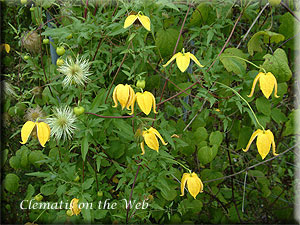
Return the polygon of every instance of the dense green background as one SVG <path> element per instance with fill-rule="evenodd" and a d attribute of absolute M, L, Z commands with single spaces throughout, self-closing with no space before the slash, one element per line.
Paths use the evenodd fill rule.
<path fill-rule="evenodd" d="M 3 51 L 1 68 L 6 82 L 11 84 L 17 95 L 5 95 L 1 102 L 4 134 L 2 148 L 2 223 L 85 223 L 149 223 L 295 223 L 293 218 L 295 169 L 293 149 L 273 160 L 271 151 L 263 162 L 254 143 L 246 154 L 242 149 L 246 147 L 252 133 L 258 128 L 247 105 L 231 91 L 215 83 L 217 81 L 232 87 L 248 100 L 262 125 L 273 132 L 278 154 L 295 146 L 294 129 L 294 118 L 297 108 L 293 102 L 293 84 L 295 80 L 295 55 L 298 50 L 294 44 L 294 36 L 298 32 L 293 25 L 298 22 L 291 13 L 300 9 L 296 1 L 288 0 L 275 7 L 267 6 L 243 42 L 242 39 L 267 1 L 176 1 L 90 1 L 87 8 L 84 2 L 27 0 L 27 5 L 14 2 L 1 2 L 3 19 L 2 42 L 12 46 L 9 54 Z M 119 83 L 135 85 L 138 79 L 146 79 L 146 90 L 153 93 L 158 104 L 162 95 L 159 111 L 155 121 L 153 111 L 145 121 L 137 106 L 134 119 L 101 118 L 88 114 L 79 115 L 76 122 L 77 130 L 70 141 L 56 141 L 52 137 L 43 149 L 34 137 L 25 145 L 19 144 L 21 127 L 25 122 L 26 109 L 40 106 L 48 117 L 62 103 L 73 108 L 80 102 L 87 112 L 110 116 L 128 115 L 119 108 L 112 108 L 112 97 L 108 90 L 120 66 L 120 70 L 112 87 Z M 43 49 L 36 53 L 26 50 L 20 41 L 25 31 L 35 30 L 42 39 L 52 36 L 55 46 L 67 43 L 66 52 L 62 58 L 79 54 L 91 62 L 91 82 L 80 88 L 72 86 L 63 89 L 62 82 L 63 78 L 51 62 L 50 47 L 38 41 L 31 48 Z M 95 206 L 105 199 L 120 203 L 122 198 L 128 200 L 134 183 L 132 199 L 139 201 L 147 200 L 149 208 L 142 210 L 131 209 L 127 217 L 125 207 L 119 207 L 115 210 L 84 210 L 77 216 L 68 217 L 65 210 L 21 210 L 19 206 L 21 199 L 30 200 L 40 193 L 44 201 L 55 202 L 70 202 L 72 198 L 79 198 L 81 202 L 93 202 Z M 248 98 L 253 80 L 258 72 L 257 68 L 239 59 L 224 57 L 233 55 L 241 57 L 263 67 L 277 78 L 279 98 L 266 99 L 257 86 L 253 98 Z M 141 125 L 141 121 L 147 126 L 153 125 L 169 144 L 165 146 L 161 145 L 158 153 L 147 148 L 143 157 L 135 133 Z M 181 29 L 182 33 L 176 52 L 184 48 L 195 55 L 205 68 L 192 65 L 186 73 L 181 73 L 175 64 L 166 68 L 161 67 L 172 55 Z M 176 162 L 180 162 L 196 173 L 204 183 L 204 192 L 199 194 L 195 200 L 186 192 L 184 196 L 180 196 L 180 178 L 187 171 Z M 136 24 L 127 29 L 123 28 L 124 20 L 131 11 L 141 11 L 151 19 L 151 32 Z M 164 102 L 165 100 L 196 82 L 198 83 L 180 95 Z M 52 28 L 47 27 L 46 12 L 53 16 Z M 230 39 L 221 55 L 217 57 L 229 37 Z M 167 77 L 170 82 L 163 89 Z M 175 133 L 180 138 L 170 138 Z M 231 177 L 226 176 L 243 171 Z M 32 2 L 36 6 L 30 10 Z"/>

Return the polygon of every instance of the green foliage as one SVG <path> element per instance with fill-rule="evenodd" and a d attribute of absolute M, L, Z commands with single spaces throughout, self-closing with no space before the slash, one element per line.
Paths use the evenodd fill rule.
<path fill-rule="evenodd" d="M 288 64 L 288 60 L 286 54 L 284 50 L 279 48 L 278 50 L 277 48 L 273 55 L 267 54 L 263 57 L 265 60 L 262 66 L 264 69 L 272 73 L 276 78 L 278 82 L 279 83 L 289 81 L 292 75 L 292 73 L 290 69 Z"/>
<path fill-rule="evenodd" d="M 292 218 L 295 183 L 293 179 L 295 174 L 294 157 L 292 151 L 285 151 L 295 147 L 296 122 L 295 117 L 299 110 L 293 102 L 293 89 L 295 68 L 293 38 L 299 30 L 292 25 L 298 22 L 280 5 L 275 8 L 267 7 L 251 28 L 246 40 L 242 39 L 266 2 L 246 1 L 225 1 L 217 0 L 197 2 L 172 1 L 168 0 L 108 1 L 88 1 L 88 6 L 79 2 L 66 2 L 32 0 L 33 6 L 5 2 L 3 9 L 3 42 L 12 46 L 9 53 L 3 51 L 4 75 L 3 121 L 3 138 L 2 163 L 3 175 L 2 206 L 3 223 L 68 224 L 126 224 L 169 224 L 192 223 L 200 224 L 261 223 L 296 223 Z M 135 102 L 133 115 L 119 104 L 114 108 L 113 93 L 118 84 L 130 84 L 135 93 L 148 91 L 155 97 L 157 114 L 152 108 L 148 116 L 143 113 L 140 106 L 141 102 Z M 244 151 L 254 131 L 262 127 L 273 132 L 277 153 L 284 153 L 273 159 L 272 148 L 263 162 L 257 150 L 257 137 L 253 141 L 248 152 Z M 260 90 L 260 80 L 256 86 L 253 97 L 248 97 L 256 74 L 264 71 L 273 73 L 277 80 L 279 98 L 271 97 L 267 100 Z M 36 121 L 38 116 L 38 122 L 50 123 L 52 134 L 45 147 L 41 146 L 36 128 L 31 132 L 25 145 L 20 144 L 23 124 L 29 120 Z M 89 203 L 92 208 L 83 208 L 77 217 L 68 208 L 58 209 L 20 209 L 20 202 L 25 199 L 23 207 L 40 203 L 60 203 L 69 204 L 73 198 L 79 199 L 79 203 Z M 183 48 L 194 55 L 204 67 L 200 67 L 192 60 L 186 72 L 181 74 L 175 61 L 167 67 L 162 67 L 172 56 L 178 40 L 177 53 Z M 203 183 L 203 190 L 194 199 L 189 190 L 194 182 L 185 185 L 184 195 L 180 197 L 182 174 L 194 171 Z M 151 31 L 146 30 L 138 19 L 129 28 L 123 28 L 127 16 L 138 13 L 150 17 Z M 36 52 L 31 52 L 24 47 L 24 32 L 37 31 Z M 158 142 L 158 151 L 151 149 L 149 142 L 156 146 L 156 140 L 152 137 L 145 142 L 145 135 L 150 127 L 155 128 L 167 144 L 154 135 Z M 55 51 L 60 47 L 64 49 L 58 60 L 70 70 L 62 72 L 62 66 L 56 64 Z M 78 75 L 78 79 L 87 76 L 82 86 L 74 80 L 66 85 L 62 83 L 68 76 L 71 80 Z M 114 209 L 102 208 L 105 201 L 118 204 Z M 58 118 L 56 109 L 69 108 L 63 117 Z M 59 131 L 69 134 L 65 139 L 54 135 Z M 294 11 L 298 8 L 298 4 L 285 1 Z M 89 69 L 77 68 L 85 59 Z M 132 207 L 127 210 L 124 200 L 132 200 Z M 144 140 L 145 154 L 141 155 L 141 144 Z M 71 57 L 77 66 L 71 66 Z M 61 127 L 66 120 L 71 123 Z M 145 79 L 145 86 L 139 83 Z M 182 34 L 177 41 L 182 26 Z"/>
<path fill-rule="evenodd" d="M 272 43 L 278 43 L 284 40 L 285 38 L 286 37 L 281 34 L 275 33 L 276 32 L 266 31 L 259 31 L 252 36 L 248 43 L 248 51 L 250 55 L 254 55 L 254 51 L 261 52 L 262 52 L 263 49 L 262 48 L 261 36 L 263 36 L 263 41 L 265 44 Z"/>

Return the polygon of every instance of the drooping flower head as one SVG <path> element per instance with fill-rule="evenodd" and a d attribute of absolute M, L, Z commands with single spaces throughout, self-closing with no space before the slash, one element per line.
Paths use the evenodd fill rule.
<path fill-rule="evenodd" d="M 274 88 L 274 95 L 277 99 L 279 96 L 277 96 L 277 81 L 274 75 L 270 72 L 266 73 L 260 72 L 259 73 L 254 79 L 252 87 L 251 92 L 248 96 L 248 97 L 252 97 L 254 92 L 257 81 L 259 81 L 260 88 L 265 97 L 268 99 L 272 93 Z"/>
<path fill-rule="evenodd" d="M 133 113 L 135 101 L 137 101 L 138 105 L 142 112 L 144 112 L 147 116 L 151 112 L 152 106 L 153 108 L 154 113 L 157 113 L 156 108 L 156 103 L 155 98 L 151 92 L 146 91 L 142 93 L 138 92 L 136 94 L 132 104 L 132 111 Z"/>
<path fill-rule="evenodd" d="M 273 133 L 269 130 L 264 131 L 259 129 L 252 134 L 252 135 L 246 148 L 247 149 L 243 149 L 244 152 L 246 152 L 249 150 L 250 146 L 256 137 L 257 137 L 257 141 L 256 143 L 258 151 L 262 158 L 263 159 L 266 157 L 270 150 L 272 144 L 272 148 L 273 154 L 274 156 L 278 155 L 276 152 L 276 148 Z"/>
<path fill-rule="evenodd" d="M 176 63 L 178 67 L 181 71 L 181 72 L 185 72 L 188 67 L 190 63 L 190 59 L 192 59 L 198 66 L 203 67 L 198 60 L 193 54 L 189 52 L 185 53 L 184 49 L 183 47 L 182 52 L 181 52 L 176 53 L 165 65 L 162 66 L 164 67 L 168 66 L 172 61 L 176 59 Z"/>
<path fill-rule="evenodd" d="M 158 152 L 159 148 L 159 143 L 157 139 L 157 136 L 160 139 L 163 144 L 163 145 L 167 145 L 168 143 L 165 142 L 160 134 L 155 128 L 151 127 L 149 129 L 142 132 L 142 135 L 144 139 L 140 144 L 142 151 L 142 156 L 145 152 L 144 143 L 144 141 L 149 148 L 154 150 Z"/>
<path fill-rule="evenodd" d="M 21 136 L 22 142 L 19 143 L 23 144 L 27 143 L 29 137 L 35 127 L 36 127 L 38 140 L 42 147 L 45 147 L 46 142 L 50 139 L 50 136 L 51 130 L 48 124 L 44 122 L 39 122 L 27 121 L 23 126 L 21 130 Z"/>
<path fill-rule="evenodd" d="M 118 105 L 118 100 L 121 105 L 122 109 L 122 110 L 126 107 L 129 111 L 131 106 L 132 108 L 132 115 L 133 113 L 133 108 L 132 104 L 135 97 L 135 93 L 131 86 L 127 84 L 126 85 L 120 84 L 118 84 L 115 88 L 113 92 L 113 100 L 115 104 L 113 107 L 117 107 Z"/>
<path fill-rule="evenodd" d="M 74 84 L 80 85 L 84 85 L 88 80 L 89 82 L 88 76 L 92 74 L 89 71 L 90 63 L 86 60 L 77 56 L 75 60 L 71 57 L 67 57 L 67 58 L 64 63 L 60 66 L 59 65 L 58 71 L 65 75 L 65 77 L 63 81 L 63 86 L 66 86 Z"/>
<path fill-rule="evenodd" d="M 79 215 L 80 211 L 81 213 L 81 210 L 78 206 L 79 199 L 75 198 L 73 198 L 70 203 L 70 208 L 72 212 L 72 216 L 73 215 L 75 214 L 76 216 Z"/>
<path fill-rule="evenodd" d="M 146 30 L 150 31 L 150 18 L 146 16 L 142 15 L 142 13 L 140 12 L 136 15 L 129 15 L 125 20 L 124 24 L 124 28 L 126 28 L 130 26 L 138 19 L 138 20 Z"/>
<path fill-rule="evenodd" d="M 63 107 L 57 108 L 54 109 L 54 115 L 51 117 L 47 119 L 47 122 L 51 128 L 51 136 L 55 136 L 56 140 L 61 140 L 61 137 L 63 140 L 70 139 L 71 139 L 76 127 L 75 125 L 76 117 L 72 110 L 67 106 Z"/>
<path fill-rule="evenodd" d="M 184 188 L 186 184 L 189 192 L 194 198 L 195 200 L 196 198 L 196 196 L 201 192 L 203 192 L 203 184 L 202 182 L 195 172 L 191 173 L 184 173 L 182 177 L 181 184 L 181 195 L 179 196 L 184 196 Z"/>

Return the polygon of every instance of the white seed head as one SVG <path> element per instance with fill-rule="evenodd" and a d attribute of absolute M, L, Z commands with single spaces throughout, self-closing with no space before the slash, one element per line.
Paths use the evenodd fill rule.
<path fill-rule="evenodd" d="M 89 81 L 88 76 L 92 74 L 89 71 L 90 63 L 86 60 L 77 56 L 75 60 L 75 62 L 72 57 L 67 57 L 63 65 L 58 68 L 58 71 L 65 75 L 65 77 L 62 83 L 65 87 L 72 84 L 83 85 L 87 82 Z"/>
<path fill-rule="evenodd" d="M 76 129 L 75 123 L 76 117 L 71 109 L 68 106 L 57 108 L 54 109 L 54 114 L 52 117 L 48 118 L 46 122 L 48 123 L 51 129 L 51 136 L 58 140 L 59 142 L 62 138 L 64 142 L 67 139 L 71 139 L 73 134 Z"/>

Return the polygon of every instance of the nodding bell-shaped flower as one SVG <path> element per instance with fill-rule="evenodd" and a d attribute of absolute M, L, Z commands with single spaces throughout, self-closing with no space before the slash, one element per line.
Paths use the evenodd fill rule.
<path fill-rule="evenodd" d="M 132 113 L 130 114 L 133 114 L 133 110 L 134 108 L 133 106 L 135 97 L 135 93 L 131 86 L 127 84 L 126 85 L 120 84 L 118 84 L 115 88 L 113 92 L 113 100 L 115 104 L 113 107 L 117 107 L 118 102 L 118 100 L 121 105 L 123 110 L 126 107 L 129 111 L 131 105 Z"/>
<path fill-rule="evenodd" d="M 193 54 L 189 52 L 185 53 L 184 49 L 183 47 L 182 52 L 181 52 L 176 53 L 165 65 L 162 66 L 164 67 L 168 66 L 174 59 L 176 59 L 176 63 L 178 67 L 181 71 L 181 72 L 185 72 L 188 67 L 190 63 L 190 59 L 192 59 L 198 66 L 203 67 L 198 60 Z"/>
<path fill-rule="evenodd" d="M 74 215 L 75 213 L 76 216 L 79 215 L 80 211 L 81 213 L 81 210 L 78 206 L 79 199 L 75 198 L 74 197 L 71 201 L 70 206 L 71 212 L 72 210 L 72 215 Z"/>
<path fill-rule="evenodd" d="M 34 128 L 36 127 L 37 131 L 37 135 L 39 142 L 43 148 L 44 146 L 45 148 L 45 144 L 50 138 L 50 132 L 51 134 L 50 128 L 48 124 L 44 122 L 39 122 L 27 121 L 23 126 L 21 130 L 21 136 L 22 142 L 19 143 L 24 144 L 27 142 L 27 141 Z"/>
<path fill-rule="evenodd" d="M 271 144 L 273 153 L 274 156 L 278 155 L 276 152 L 276 148 L 273 133 L 269 130 L 264 131 L 259 129 L 252 134 L 252 135 L 246 148 L 247 149 L 243 149 L 244 152 L 247 152 L 249 149 L 251 144 L 257 136 L 257 141 L 256 143 L 258 151 L 262 158 L 263 159 L 266 157 L 270 150 Z"/>
<path fill-rule="evenodd" d="M 143 156 L 145 152 L 144 145 L 144 141 L 146 144 L 149 148 L 154 150 L 158 152 L 159 148 L 159 143 L 157 139 L 157 136 L 160 139 L 163 144 L 163 145 L 167 145 L 168 143 L 165 142 L 160 134 L 155 128 L 151 127 L 149 129 L 142 132 L 142 135 L 144 139 L 141 143 L 140 145 L 142 150 L 142 154 Z"/>
<path fill-rule="evenodd" d="M 136 15 L 129 15 L 125 20 L 124 24 L 124 28 L 126 28 L 130 26 L 138 19 L 138 20 L 146 30 L 150 31 L 150 21 L 149 17 L 142 15 L 142 13 L 140 12 Z"/>
<path fill-rule="evenodd" d="M 151 111 L 153 105 L 153 109 L 154 113 L 157 113 L 156 108 L 156 103 L 155 98 L 151 92 L 146 91 L 142 93 L 138 92 L 137 92 L 134 99 L 132 103 L 132 111 L 131 115 L 133 113 L 135 101 L 137 101 L 138 105 L 142 112 L 143 111 L 148 116 Z"/>
<path fill-rule="evenodd" d="M 201 192 L 203 192 L 203 184 L 202 182 L 195 172 L 191 173 L 184 173 L 181 180 L 181 195 L 179 196 L 184 196 L 184 190 L 185 184 L 187 184 L 187 188 L 190 194 L 196 199 L 196 196 Z"/>
<path fill-rule="evenodd" d="M 254 92 L 257 81 L 259 81 L 260 88 L 262 92 L 267 99 L 269 98 L 273 91 L 274 88 L 274 95 L 277 99 L 279 96 L 277 96 L 277 81 L 274 75 L 270 72 L 266 73 L 260 72 L 259 73 L 255 78 L 252 86 L 251 92 L 248 96 L 248 97 L 252 97 Z"/>

